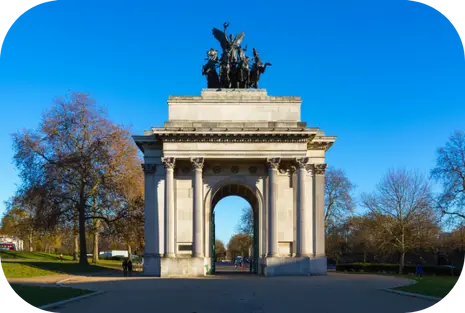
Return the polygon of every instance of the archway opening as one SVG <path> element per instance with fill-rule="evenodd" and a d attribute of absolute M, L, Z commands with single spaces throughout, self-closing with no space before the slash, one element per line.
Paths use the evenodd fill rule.
<path fill-rule="evenodd" d="M 211 271 L 212 274 L 230 274 L 235 273 L 252 274 L 258 272 L 259 241 L 258 234 L 258 201 L 256 195 L 248 188 L 242 185 L 236 184 L 229 184 L 218 189 L 213 195 L 211 206 L 211 253 L 212 258 Z M 225 251 L 221 251 L 221 243 L 217 240 L 221 240 L 224 245 Z"/>

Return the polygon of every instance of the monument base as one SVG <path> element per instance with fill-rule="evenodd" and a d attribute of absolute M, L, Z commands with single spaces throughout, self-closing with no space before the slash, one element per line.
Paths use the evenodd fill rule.
<path fill-rule="evenodd" d="M 207 270 L 205 258 L 189 257 L 176 257 L 172 258 L 166 257 L 144 257 L 144 275 L 150 276 L 161 277 L 195 277 L 204 276 L 207 274 Z"/>
<path fill-rule="evenodd" d="M 327 275 L 327 262 L 326 257 L 268 257 L 264 259 L 263 265 L 263 269 L 261 274 L 265 276 L 308 276 Z"/>

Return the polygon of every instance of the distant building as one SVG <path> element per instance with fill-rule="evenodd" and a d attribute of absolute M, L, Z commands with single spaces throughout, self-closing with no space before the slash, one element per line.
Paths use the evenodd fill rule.
<path fill-rule="evenodd" d="M 0 235 L 0 250 L 8 250 L 23 251 L 23 240 L 13 236 Z"/>
<path fill-rule="evenodd" d="M 129 255 L 129 254 L 127 250 L 113 250 L 109 251 L 104 251 L 99 253 L 99 256 L 104 258 L 119 257 L 128 257 Z"/>

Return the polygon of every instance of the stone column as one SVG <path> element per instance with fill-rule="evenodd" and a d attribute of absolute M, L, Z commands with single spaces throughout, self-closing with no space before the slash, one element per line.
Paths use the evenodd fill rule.
<path fill-rule="evenodd" d="M 166 170 L 165 195 L 165 205 L 166 227 L 166 244 L 165 255 L 168 257 L 175 257 L 175 221 L 174 198 L 174 174 L 175 158 L 169 157 L 161 158 Z"/>
<path fill-rule="evenodd" d="M 297 172 L 297 211 L 296 209 L 297 217 L 297 229 L 296 233 L 297 237 L 297 248 L 296 255 L 299 257 L 306 256 L 310 256 L 310 248 L 311 242 L 309 242 L 309 234 L 311 230 L 311 226 L 308 222 L 308 211 L 311 210 L 311 202 L 309 207 L 307 200 L 306 187 L 306 182 L 307 170 L 309 158 L 305 156 L 305 158 L 296 158 Z"/>
<path fill-rule="evenodd" d="M 157 238 L 158 240 L 157 231 L 156 218 L 155 214 L 157 214 L 154 191 L 155 193 L 155 176 L 156 164 L 142 164 L 142 168 L 144 172 L 144 192 L 145 196 L 144 205 L 144 222 L 145 244 L 145 248 L 144 255 L 151 257 L 159 256 L 159 251 L 157 251 Z"/>
<path fill-rule="evenodd" d="M 280 158 L 268 158 L 267 160 L 269 171 L 269 180 L 268 184 L 269 188 L 268 197 L 268 257 L 274 257 L 279 255 L 278 250 L 278 231 L 277 208 L 277 181 L 276 181 Z"/>
<path fill-rule="evenodd" d="M 314 167 L 314 202 L 315 218 L 314 222 L 315 232 L 315 245 L 314 249 L 315 257 L 325 256 L 325 228 L 324 217 L 325 203 L 324 194 L 325 174 L 326 164 L 315 164 Z"/>
<path fill-rule="evenodd" d="M 204 163 L 204 158 L 191 158 L 192 163 L 194 172 L 193 193 L 193 248 L 192 252 L 194 257 L 204 257 L 203 236 L 203 186 L 202 171 Z"/>

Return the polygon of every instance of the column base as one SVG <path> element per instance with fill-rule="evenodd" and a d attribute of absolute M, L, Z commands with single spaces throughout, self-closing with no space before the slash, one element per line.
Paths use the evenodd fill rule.
<path fill-rule="evenodd" d="M 263 269 L 260 274 L 267 276 L 308 276 L 327 275 L 327 264 L 326 257 L 319 257 L 315 258 L 306 256 L 308 257 L 269 257 L 265 258 L 262 265 Z"/>
<path fill-rule="evenodd" d="M 143 260 L 143 274 L 149 276 L 160 277 L 161 275 L 161 257 L 153 254 L 145 254 Z"/>
<path fill-rule="evenodd" d="M 198 257 L 186 256 L 184 257 L 179 256 L 175 257 L 161 258 L 161 277 L 194 277 L 205 276 L 207 273 L 207 269 L 206 265 L 210 266 L 204 257 Z"/>

